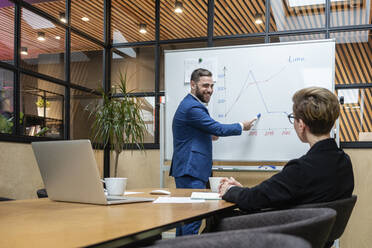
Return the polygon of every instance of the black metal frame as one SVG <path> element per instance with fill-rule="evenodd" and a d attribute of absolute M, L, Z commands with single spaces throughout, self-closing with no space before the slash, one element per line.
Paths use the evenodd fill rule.
<path fill-rule="evenodd" d="M 245 38 L 262 37 L 265 43 L 269 43 L 271 37 L 286 35 L 318 34 L 325 34 L 325 38 L 329 38 L 332 32 L 367 30 L 372 30 L 372 25 L 370 24 L 335 27 L 330 27 L 330 0 L 326 0 L 325 9 L 325 27 L 271 32 L 269 26 L 271 5 L 270 0 L 265 1 L 266 12 L 265 17 L 266 22 L 265 32 L 222 36 L 214 36 L 214 12 L 215 0 L 208 0 L 208 12 L 207 37 L 199 37 L 168 40 L 160 40 L 160 0 L 155 0 L 155 40 L 151 41 L 112 44 L 111 35 L 111 0 L 104 0 L 104 42 L 72 26 L 71 25 L 71 0 L 66 0 L 66 15 L 67 23 L 61 23 L 57 18 L 22 0 L 8 0 L 14 3 L 14 65 L 0 62 L 0 67 L 14 72 L 14 109 L 15 113 L 14 127 L 14 131 L 12 135 L 4 134 L 0 134 L 0 141 L 28 142 L 38 140 L 44 140 L 44 138 L 38 137 L 33 137 L 20 135 L 19 119 L 20 105 L 20 74 L 22 73 L 39 78 L 61 85 L 65 87 L 65 94 L 64 139 L 70 139 L 70 90 L 75 89 L 89 93 L 99 94 L 99 92 L 71 83 L 70 78 L 71 33 L 73 32 L 86 39 L 102 47 L 104 52 L 103 61 L 103 76 L 104 88 L 107 93 L 110 89 L 111 79 L 110 71 L 112 52 L 118 48 L 138 46 L 154 46 L 155 51 L 155 78 L 154 80 L 155 88 L 154 92 L 143 92 L 131 94 L 136 97 L 155 96 L 155 142 L 151 144 L 145 144 L 145 148 L 155 149 L 159 148 L 159 121 L 160 97 L 164 95 L 164 91 L 160 91 L 160 73 L 161 45 L 168 44 L 202 42 L 206 42 L 207 46 L 214 47 L 213 41 Z M 65 80 L 55 78 L 22 68 L 20 68 L 21 24 L 21 7 L 29 10 L 52 22 L 56 25 L 65 29 Z M 372 88 L 371 82 L 366 82 L 366 84 L 336 85 L 336 89 Z M 344 142 L 340 144 L 345 147 L 372 147 L 372 142 Z"/>

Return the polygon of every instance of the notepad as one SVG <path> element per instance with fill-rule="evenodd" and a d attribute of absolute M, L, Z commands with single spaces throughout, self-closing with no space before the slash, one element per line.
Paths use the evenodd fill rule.
<path fill-rule="evenodd" d="M 221 198 L 218 193 L 202 192 L 192 192 L 191 197 L 191 199 L 197 199 L 214 200 L 220 200 Z"/>

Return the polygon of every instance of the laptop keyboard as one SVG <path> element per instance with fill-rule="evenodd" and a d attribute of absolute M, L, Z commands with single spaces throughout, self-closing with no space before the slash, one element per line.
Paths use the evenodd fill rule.
<path fill-rule="evenodd" d="M 107 198 L 108 201 L 120 201 L 128 199 L 124 197 L 119 199 L 117 198 Z"/>
<path fill-rule="evenodd" d="M 128 199 L 126 197 L 122 197 L 110 198 L 108 196 L 107 200 L 110 201 L 120 201 Z"/>

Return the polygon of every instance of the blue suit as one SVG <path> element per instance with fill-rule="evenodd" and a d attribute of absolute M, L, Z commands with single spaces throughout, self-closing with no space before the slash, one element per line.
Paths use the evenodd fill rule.
<path fill-rule="evenodd" d="M 170 175 L 174 177 L 180 177 L 186 175 L 188 175 L 206 182 L 211 174 L 212 164 L 212 135 L 219 136 L 225 136 L 240 135 L 242 131 L 241 125 L 239 123 L 231 124 L 222 124 L 212 119 L 206 107 L 202 104 L 190 94 L 188 94 L 179 105 L 173 119 L 172 127 L 173 137 L 173 155 Z"/>
<path fill-rule="evenodd" d="M 240 135 L 242 131 L 242 127 L 239 123 L 231 124 L 222 124 L 212 119 L 206 107 L 190 94 L 188 94 L 179 105 L 173 119 L 172 127 L 173 137 L 173 152 L 172 163 L 170 171 L 170 175 L 175 178 L 177 188 L 204 188 L 211 174 L 212 168 L 212 135 L 219 136 L 225 136 Z M 201 223 L 202 222 L 198 221 L 177 229 L 176 235 L 197 234 Z"/>

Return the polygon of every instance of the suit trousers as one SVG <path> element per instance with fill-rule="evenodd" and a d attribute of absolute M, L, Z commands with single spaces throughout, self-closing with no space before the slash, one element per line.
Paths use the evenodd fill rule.
<path fill-rule="evenodd" d="M 175 178 L 176 188 L 188 188 L 201 189 L 205 189 L 206 187 L 206 182 L 202 181 L 201 180 L 191 176 L 185 175 L 186 176 L 177 177 Z M 185 235 L 198 234 L 200 226 L 201 226 L 201 221 L 196 221 L 189 224 L 187 224 L 181 227 L 177 227 L 176 230 L 176 236 L 181 236 Z"/>

